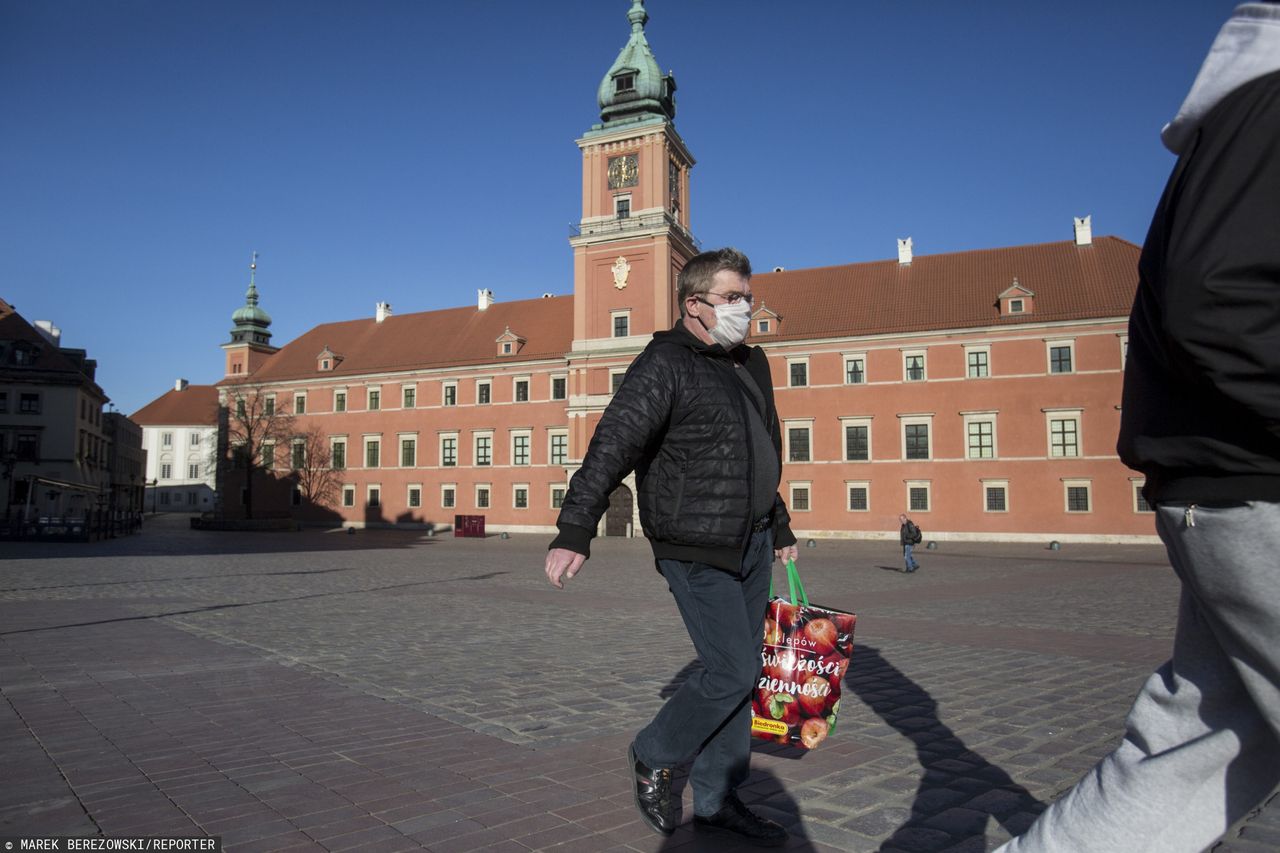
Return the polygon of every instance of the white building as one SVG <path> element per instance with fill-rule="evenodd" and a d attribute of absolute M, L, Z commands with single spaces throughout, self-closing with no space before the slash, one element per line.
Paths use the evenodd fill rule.
<path fill-rule="evenodd" d="M 217 389 L 211 385 L 192 385 L 180 378 L 173 388 L 132 415 L 131 419 L 143 428 L 143 447 L 146 452 L 146 487 L 144 511 L 202 512 L 212 510 L 215 503 L 215 473 L 213 463 L 217 431 Z"/>

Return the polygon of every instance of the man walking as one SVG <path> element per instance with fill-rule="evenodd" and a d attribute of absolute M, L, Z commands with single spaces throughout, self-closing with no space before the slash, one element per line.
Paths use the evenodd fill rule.
<path fill-rule="evenodd" d="M 761 845 L 780 845 L 787 839 L 784 828 L 747 810 L 735 791 L 749 775 L 751 695 L 761 669 L 760 653 L 773 559 L 798 556 L 787 510 L 777 491 L 781 469 L 781 438 L 767 359 L 761 348 L 744 346 L 751 313 L 750 263 L 741 252 L 727 248 L 695 255 L 678 275 L 680 318 L 671 330 L 659 332 L 633 363 L 602 418 L 564 500 L 544 571 L 558 589 L 581 570 L 609 495 L 630 471 L 636 471 L 641 523 L 704 668 L 690 676 L 635 739 L 627 753 L 636 805 L 648 826 L 666 836 L 676 828 L 670 789 L 672 769 L 690 758 L 695 830 L 723 833 Z"/>
<path fill-rule="evenodd" d="M 1145 495 L 1156 508 L 1156 526 L 1183 586 L 1172 658 L 1148 679 L 1130 710 L 1122 743 L 1005 851 L 1110 851 L 1175 853 L 1205 849 L 1280 783 L 1280 442 L 1280 171 L 1280 5 L 1253 3 L 1239 6 L 1220 33 L 1178 115 L 1161 136 L 1179 158 L 1152 221 L 1139 264 L 1140 282 L 1131 317 L 1118 451 L 1125 463 L 1146 474 Z"/>
<path fill-rule="evenodd" d="M 910 573 L 915 572 L 919 567 L 918 563 L 913 556 L 913 546 L 922 541 L 922 534 L 919 528 L 904 514 L 900 514 L 899 518 L 900 524 L 900 543 L 903 549 L 905 572 Z"/>

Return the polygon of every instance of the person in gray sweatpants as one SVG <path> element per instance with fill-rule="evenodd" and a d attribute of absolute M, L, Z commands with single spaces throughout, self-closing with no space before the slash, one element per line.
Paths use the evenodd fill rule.
<path fill-rule="evenodd" d="M 1131 315 L 1118 452 L 1127 465 L 1147 475 L 1143 494 L 1156 509 L 1156 527 L 1183 587 L 1172 658 L 1146 680 L 1127 718 L 1123 742 L 1001 852 L 1123 853 L 1190 853 L 1206 848 L 1280 785 L 1280 331 L 1280 93 L 1280 4 L 1247 3 L 1238 7 L 1218 36 L 1177 117 L 1161 132 L 1164 143 L 1179 157 L 1152 221 L 1139 263 L 1139 285 Z"/>

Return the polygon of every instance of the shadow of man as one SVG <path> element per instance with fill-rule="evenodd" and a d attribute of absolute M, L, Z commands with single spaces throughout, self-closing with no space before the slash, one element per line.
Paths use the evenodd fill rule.
<path fill-rule="evenodd" d="M 994 817 L 1005 830 L 1015 836 L 1025 831 L 1046 806 L 1013 780 L 1007 773 L 967 747 L 937 716 L 937 704 L 928 693 L 884 658 L 876 647 L 858 644 L 843 684 L 891 726 L 915 744 L 918 761 L 924 770 L 912 805 L 910 817 L 881 844 L 880 853 L 920 853 L 953 849 L 984 851 L 987 819 Z"/>
<path fill-rule="evenodd" d="M 763 817 L 776 821 L 787 829 L 789 837 L 784 847 L 789 851 L 811 851 L 817 853 L 817 849 L 805 833 L 799 805 L 776 775 L 767 770 L 753 769 L 747 781 L 738 790 L 739 797 L 750 809 Z M 695 851 L 702 853 L 736 853 L 740 851 L 758 851 L 760 847 L 728 834 L 715 834 L 693 830 L 692 815 L 686 810 L 681 824 L 659 849 L 663 851 L 679 850 L 683 853 Z M 681 775 L 673 786 L 673 797 L 680 797 L 686 780 Z"/>

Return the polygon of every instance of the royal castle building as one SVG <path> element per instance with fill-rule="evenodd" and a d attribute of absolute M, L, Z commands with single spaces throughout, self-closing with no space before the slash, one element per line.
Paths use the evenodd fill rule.
<path fill-rule="evenodd" d="M 1075 220 L 1073 238 L 1061 242 L 915 257 L 910 238 L 899 240 L 897 258 L 822 268 L 760 272 L 751 281 L 756 298 L 750 340 L 769 354 L 784 436 L 782 490 L 799 536 L 897 536 L 898 514 L 909 513 L 932 539 L 1149 540 L 1152 515 L 1138 493 L 1143 481 L 1115 456 L 1128 314 L 1137 282 L 1138 246 L 1114 237 L 1093 238 L 1089 216 Z M 452 525 L 455 515 L 485 515 L 488 530 L 551 532 L 567 485 L 627 367 L 655 332 L 677 319 L 676 276 L 698 249 L 691 223 L 690 187 L 696 161 L 675 126 L 675 80 L 661 73 L 645 37 L 643 0 L 633 0 L 629 40 L 599 86 L 600 121 L 576 139 L 582 162 L 582 216 L 573 237 L 573 293 L 505 303 L 483 286 L 473 306 L 401 315 L 380 303 L 373 316 L 319 325 L 282 347 L 274 346 L 254 282 L 235 318 L 220 389 L 224 402 L 248 392 L 265 397 L 299 429 L 319 434 L 339 483 L 324 507 L 277 489 L 274 506 L 305 518 L 355 524 Z M 613 495 L 601 535 L 641 535 L 630 476 Z M 225 465 L 219 489 L 224 513 L 241 512 L 245 472 Z M 298 452 L 271 454 L 272 477 L 286 483 L 302 457 Z"/>

